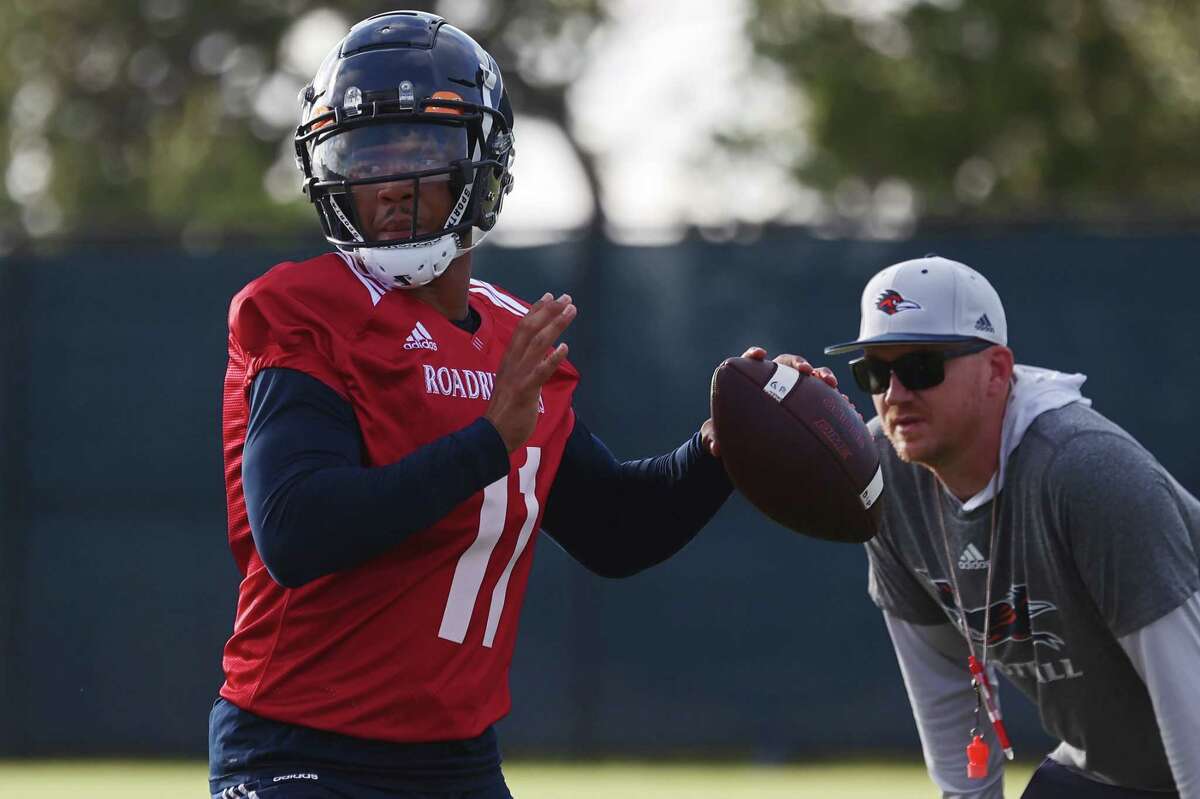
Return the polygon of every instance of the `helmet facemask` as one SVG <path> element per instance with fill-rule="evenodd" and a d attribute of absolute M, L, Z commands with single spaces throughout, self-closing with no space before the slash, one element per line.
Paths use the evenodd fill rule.
<path fill-rule="evenodd" d="M 437 92 L 430 98 L 417 102 L 402 83 L 398 91 L 363 93 L 353 88 L 345 92 L 340 108 L 317 107 L 298 129 L 296 139 L 297 160 L 305 176 L 305 191 L 317 206 L 326 238 L 358 261 L 385 288 L 415 288 L 439 277 L 454 259 L 472 249 L 494 225 L 505 193 L 511 188 L 512 135 L 505 114 L 482 105 L 464 102 L 453 92 Z"/>

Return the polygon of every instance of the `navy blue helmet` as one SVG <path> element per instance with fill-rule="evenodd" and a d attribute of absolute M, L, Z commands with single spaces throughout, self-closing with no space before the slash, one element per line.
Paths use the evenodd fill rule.
<path fill-rule="evenodd" d="M 357 23 L 326 57 L 312 82 L 300 92 L 301 120 L 295 136 L 296 159 L 304 177 L 304 190 L 316 207 L 327 240 L 358 260 L 368 272 L 387 287 L 408 288 L 424 285 L 441 275 L 453 259 L 470 250 L 494 226 L 512 182 L 513 116 L 500 71 L 494 59 L 473 39 L 438 16 L 413 10 L 379 14 Z"/>

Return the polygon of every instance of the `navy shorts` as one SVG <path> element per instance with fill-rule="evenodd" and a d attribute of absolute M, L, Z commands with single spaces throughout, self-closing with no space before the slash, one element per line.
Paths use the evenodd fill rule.
<path fill-rule="evenodd" d="M 212 795 L 212 799 L 514 799 L 503 780 L 486 787 L 467 790 L 433 791 L 426 789 L 381 786 L 376 780 L 363 781 L 347 775 L 332 775 L 327 772 L 290 772 L 284 773 L 274 772 L 251 776 L 247 781 Z"/>
<path fill-rule="evenodd" d="M 1020 799 L 1178 799 L 1178 793 L 1171 791 L 1154 791 L 1122 787 L 1103 784 L 1084 777 L 1048 758 L 1036 770 Z"/>

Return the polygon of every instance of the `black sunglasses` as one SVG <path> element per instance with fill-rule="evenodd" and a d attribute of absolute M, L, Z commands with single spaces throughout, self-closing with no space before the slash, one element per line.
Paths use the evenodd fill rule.
<path fill-rule="evenodd" d="M 963 348 L 948 350 L 920 350 L 908 353 L 892 361 L 885 361 L 865 355 L 850 362 L 851 371 L 859 388 L 872 395 L 885 393 L 890 385 L 890 378 L 893 373 L 906 388 L 913 391 L 931 388 L 941 384 L 945 377 L 945 361 L 981 352 L 993 346 L 991 342 L 981 341 Z"/>

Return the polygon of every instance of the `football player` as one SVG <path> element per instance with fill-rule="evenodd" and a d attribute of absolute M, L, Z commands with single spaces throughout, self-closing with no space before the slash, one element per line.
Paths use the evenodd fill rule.
<path fill-rule="evenodd" d="M 512 181 L 513 116 L 496 61 L 468 36 L 432 14 L 393 11 L 362 21 L 333 49 L 301 96 L 302 119 L 294 143 L 307 194 L 335 251 L 305 262 L 280 264 L 242 290 L 231 303 L 223 427 L 230 545 L 242 577 L 234 629 L 224 652 L 225 681 L 210 717 L 210 785 L 213 796 L 340 797 L 416 796 L 507 797 L 493 724 L 509 710 L 508 672 L 537 530 L 542 529 L 589 570 L 610 577 L 628 576 L 670 557 L 698 532 L 731 493 L 708 422 L 673 453 L 620 463 L 574 414 L 572 396 L 578 377 L 558 339 L 577 314 L 571 297 L 546 295 L 531 305 L 472 275 L 471 251 L 495 224 Z M 805 373 L 808 363 L 780 355 Z"/>

